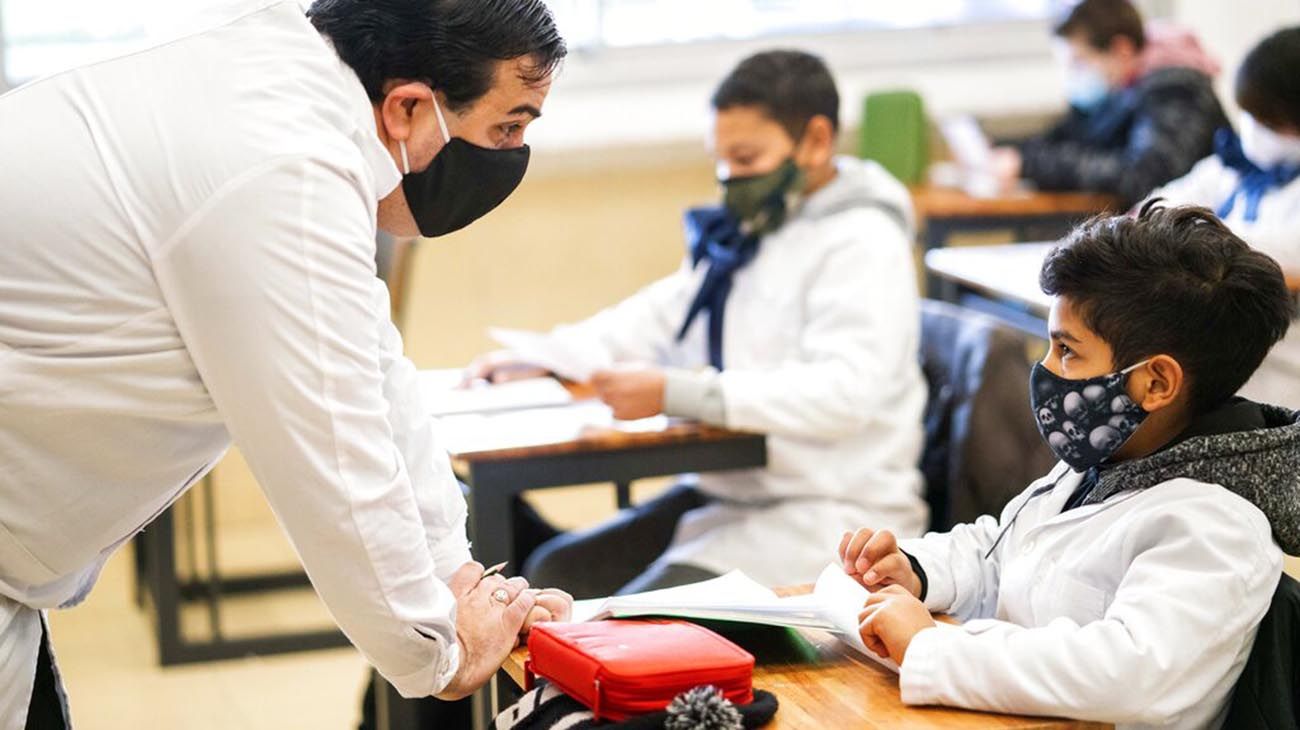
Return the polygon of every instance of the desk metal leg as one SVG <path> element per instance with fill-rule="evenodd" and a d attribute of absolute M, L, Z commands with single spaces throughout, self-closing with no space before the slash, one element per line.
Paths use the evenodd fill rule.
<path fill-rule="evenodd" d="M 619 510 L 626 509 L 631 507 L 631 486 L 630 482 L 619 482 L 615 484 L 616 490 L 616 505 Z"/>
<path fill-rule="evenodd" d="M 484 565 L 491 566 L 514 558 L 514 537 L 512 523 L 513 504 L 517 493 L 510 484 L 500 483 L 495 480 L 471 474 L 469 480 L 469 535 L 472 542 L 475 559 Z"/>
<path fill-rule="evenodd" d="M 371 670 L 374 689 L 376 730 L 418 730 L 418 702 L 402 697 L 392 685 L 385 680 L 376 671 Z"/>
<path fill-rule="evenodd" d="M 206 581 L 192 579 L 183 582 L 176 572 L 175 525 L 172 510 L 163 511 L 136 539 L 143 558 L 145 586 L 152 599 L 156 623 L 155 629 L 161 666 L 243 657 L 252 654 L 272 654 L 344 646 L 348 644 L 346 637 L 336 629 L 297 632 L 228 639 L 216 633 L 210 641 L 186 641 L 181 632 L 181 607 L 184 602 L 200 597 L 219 601 L 223 594 L 255 592 L 307 585 L 306 577 L 300 571 L 242 578 L 225 578 L 215 574 Z M 219 615 L 214 607 L 208 615 L 219 625 Z M 214 580 L 219 586 L 209 585 Z"/>
<path fill-rule="evenodd" d="M 925 252 L 945 247 L 953 232 L 953 228 L 941 220 L 927 220 L 924 225 L 923 246 Z M 927 270 L 924 277 L 925 290 L 921 293 L 923 297 L 936 298 L 942 298 L 942 279 L 933 275 Z"/>
<path fill-rule="evenodd" d="M 149 590 L 153 598 L 156 615 L 156 636 L 158 643 L 160 662 L 163 666 L 180 662 L 182 654 L 180 627 L 180 592 L 176 572 L 174 542 L 174 521 L 171 510 L 164 510 L 140 536 L 143 541 L 147 560 Z"/>
<path fill-rule="evenodd" d="M 474 545 L 474 557 L 484 565 L 491 565 L 512 559 L 514 555 L 514 536 L 512 524 L 512 511 L 517 492 L 507 479 L 496 480 L 471 473 L 469 477 L 469 533 Z M 494 714 L 494 682 L 473 694 L 473 730 L 486 730 L 491 727 Z"/>

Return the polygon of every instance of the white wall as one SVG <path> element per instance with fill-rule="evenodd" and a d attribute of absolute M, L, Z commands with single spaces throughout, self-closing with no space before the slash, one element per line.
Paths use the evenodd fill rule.
<path fill-rule="evenodd" d="M 825 56 L 840 81 L 845 128 L 857 127 L 861 98 L 871 90 L 905 87 L 921 91 L 932 116 L 963 112 L 984 116 L 1038 115 L 1064 108 L 1059 72 L 1052 59 L 1047 29 L 1040 23 L 1014 23 L 963 28 L 867 32 L 738 43 L 697 44 L 677 47 L 576 54 L 567 63 L 548 100 L 545 118 L 530 131 L 539 175 L 580 168 L 663 163 L 667 160 L 703 159 L 708 97 L 717 81 L 738 59 L 762 47 L 781 46 L 805 48 Z M 1148 0 L 1140 3 L 1146 10 L 1191 27 L 1225 67 L 1217 85 L 1226 107 L 1232 108 L 1231 80 L 1233 71 L 1249 47 L 1271 30 L 1300 21 L 1300 0 Z"/>
<path fill-rule="evenodd" d="M 1266 35 L 1284 26 L 1300 24 L 1300 0 L 1171 0 L 1174 18 L 1195 30 L 1203 45 L 1224 64 L 1224 72 L 1217 81 L 1216 86 L 1226 109 L 1235 110 L 1232 85 L 1237 66 L 1252 46 Z"/>

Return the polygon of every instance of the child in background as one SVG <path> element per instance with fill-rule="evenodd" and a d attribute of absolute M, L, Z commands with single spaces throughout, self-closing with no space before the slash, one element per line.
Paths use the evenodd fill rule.
<path fill-rule="evenodd" d="M 689 254 L 678 271 L 584 322 L 556 329 L 552 337 L 572 339 L 574 349 L 602 349 L 617 366 L 594 376 L 594 386 L 617 418 L 636 419 L 663 413 L 769 435 L 767 468 L 706 473 L 591 530 L 557 537 L 538 548 L 524 568 L 526 577 L 554 579 L 579 598 L 691 583 L 738 568 L 765 585 L 807 582 L 826 564 L 818 539 L 829 526 L 881 521 L 908 535 L 920 535 L 927 522 L 919 463 L 926 389 L 918 362 L 919 318 L 910 199 L 905 188 L 874 162 L 835 155 L 839 99 L 833 78 L 820 58 L 797 51 L 771 51 L 747 58 L 724 79 L 713 96 L 713 143 L 724 204 L 686 212 Z M 509 353 L 483 358 L 469 373 L 481 377 L 519 368 Z"/>
<path fill-rule="evenodd" d="M 1219 68 L 1189 32 L 1156 22 L 1145 26 L 1137 9 L 1127 0 L 1082 0 L 1071 4 L 1053 27 L 1066 63 L 1067 95 L 1071 108 L 1066 118 L 1049 131 L 1017 148 L 999 148 L 994 155 L 994 173 L 1008 185 L 1023 177 L 1043 190 L 1085 190 L 1117 195 L 1125 206 L 1138 202 L 1154 188 L 1187 172 L 1195 162 L 1211 152 L 1213 133 L 1227 122 L 1211 83 Z"/>
<path fill-rule="evenodd" d="M 1294 307 L 1276 262 L 1246 245 L 1205 208 L 1147 206 L 1137 216 L 1094 220 L 1078 229 L 1046 259 L 1041 276 L 1042 289 L 1055 297 L 1049 319 L 1051 350 L 1031 378 L 1031 402 L 1044 437 L 1063 462 L 1011 502 L 1001 514 L 918 539 L 897 541 L 888 531 L 861 530 L 844 536 L 839 549 L 847 572 L 872 591 L 859 626 L 867 645 L 901 663 L 900 688 L 904 702 L 1113 722 L 1119 727 L 1222 727 L 1231 694 L 1281 575 L 1282 550 L 1300 552 L 1300 414 L 1233 397 L 1290 324 Z M 936 625 L 930 611 L 951 613 L 965 622 L 962 626 Z"/>
<path fill-rule="evenodd" d="M 1253 247 L 1275 258 L 1293 282 L 1300 281 L 1300 27 L 1291 27 L 1270 35 L 1248 53 L 1236 76 L 1235 95 L 1241 110 L 1237 132 L 1221 128 L 1216 139 L 1216 153 L 1199 162 L 1190 173 L 1152 194 L 1171 202 L 1203 205 L 1215 211 L 1233 231 Z M 1300 409 L 1300 327 L 1293 327 L 1287 338 L 1274 349 L 1241 393 L 1245 396 Z"/>

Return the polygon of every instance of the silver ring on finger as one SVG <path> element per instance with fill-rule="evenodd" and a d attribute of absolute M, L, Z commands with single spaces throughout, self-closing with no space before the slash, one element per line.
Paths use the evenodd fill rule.
<path fill-rule="evenodd" d="M 500 588 L 491 593 L 491 598 L 495 601 L 502 604 L 508 604 L 510 601 L 510 597 L 508 592 L 505 588 Z"/>

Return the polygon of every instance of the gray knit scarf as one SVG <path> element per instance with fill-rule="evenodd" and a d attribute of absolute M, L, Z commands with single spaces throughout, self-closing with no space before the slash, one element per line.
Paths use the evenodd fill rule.
<path fill-rule="evenodd" d="M 1194 437 L 1147 457 L 1121 463 L 1102 471 L 1098 482 L 1081 504 L 1099 503 L 1120 492 L 1135 489 L 1145 489 L 1176 478 L 1186 478 L 1227 488 L 1257 506 L 1269 520 L 1276 541 L 1284 552 L 1291 555 L 1300 555 L 1300 413 L 1273 406 L 1261 405 L 1267 427 L 1260 429 Z"/>

